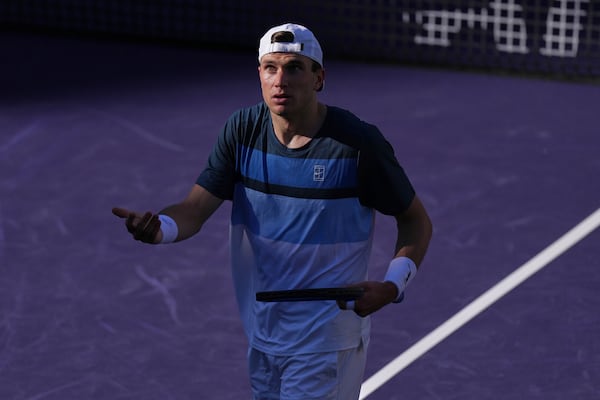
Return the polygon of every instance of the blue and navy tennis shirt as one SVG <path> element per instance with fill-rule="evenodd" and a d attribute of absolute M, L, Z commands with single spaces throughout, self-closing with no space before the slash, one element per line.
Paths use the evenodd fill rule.
<path fill-rule="evenodd" d="M 330 106 L 322 127 L 309 143 L 302 148 L 290 149 L 279 142 L 275 135 L 269 110 L 264 102 L 235 112 L 228 119 L 197 183 L 219 198 L 232 201 L 230 240 L 234 284 L 241 316 L 250 345 L 269 354 L 284 355 L 342 350 L 358 346 L 369 335 L 370 323 L 369 318 L 361 318 L 351 311 L 341 311 L 333 301 L 263 303 L 255 301 L 255 293 L 261 291 L 344 286 L 366 280 L 374 228 L 375 210 L 388 215 L 399 214 L 409 206 L 414 196 L 413 187 L 396 159 L 392 148 L 375 126 L 365 123 L 346 110 Z"/>

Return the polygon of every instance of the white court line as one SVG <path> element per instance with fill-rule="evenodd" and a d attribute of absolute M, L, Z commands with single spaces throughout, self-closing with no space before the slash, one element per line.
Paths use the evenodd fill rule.
<path fill-rule="evenodd" d="M 414 361 L 491 305 L 510 291 L 547 265 L 600 226 L 600 208 L 593 213 L 553 243 L 469 304 L 455 315 L 420 340 L 365 381 L 362 385 L 359 400 L 365 399 L 389 380 Z"/>

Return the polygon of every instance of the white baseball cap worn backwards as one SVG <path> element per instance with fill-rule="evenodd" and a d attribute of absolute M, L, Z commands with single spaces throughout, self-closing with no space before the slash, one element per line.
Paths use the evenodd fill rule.
<path fill-rule="evenodd" d="M 259 62 L 264 55 L 276 52 L 295 53 L 303 55 L 315 61 L 323 67 L 323 56 L 321 46 L 312 32 L 304 26 L 291 23 L 287 23 L 269 29 L 260 40 L 258 58 Z M 290 32 L 293 36 L 292 42 L 274 42 L 273 35 L 279 32 Z"/>

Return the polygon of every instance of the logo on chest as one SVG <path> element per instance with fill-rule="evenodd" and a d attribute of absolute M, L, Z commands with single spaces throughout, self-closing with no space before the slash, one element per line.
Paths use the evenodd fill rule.
<path fill-rule="evenodd" d="M 314 165 L 313 168 L 313 181 L 319 182 L 323 182 L 325 178 L 326 168 L 325 170 L 325 165 Z"/>

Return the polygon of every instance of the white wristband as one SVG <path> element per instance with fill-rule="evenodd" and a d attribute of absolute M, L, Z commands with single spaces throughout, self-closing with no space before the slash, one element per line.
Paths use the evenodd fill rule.
<path fill-rule="evenodd" d="M 398 296 L 395 301 L 397 302 L 401 300 L 405 289 L 417 273 L 417 268 L 415 263 L 410 258 L 404 257 L 397 257 L 390 262 L 384 281 L 389 281 L 395 284 L 398 289 Z"/>
<path fill-rule="evenodd" d="M 173 242 L 177 239 L 178 233 L 178 227 L 176 223 L 172 218 L 168 216 L 163 214 L 159 214 L 158 217 L 161 223 L 160 228 L 162 232 L 162 239 L 160 243 L 169 243 Z"/>

